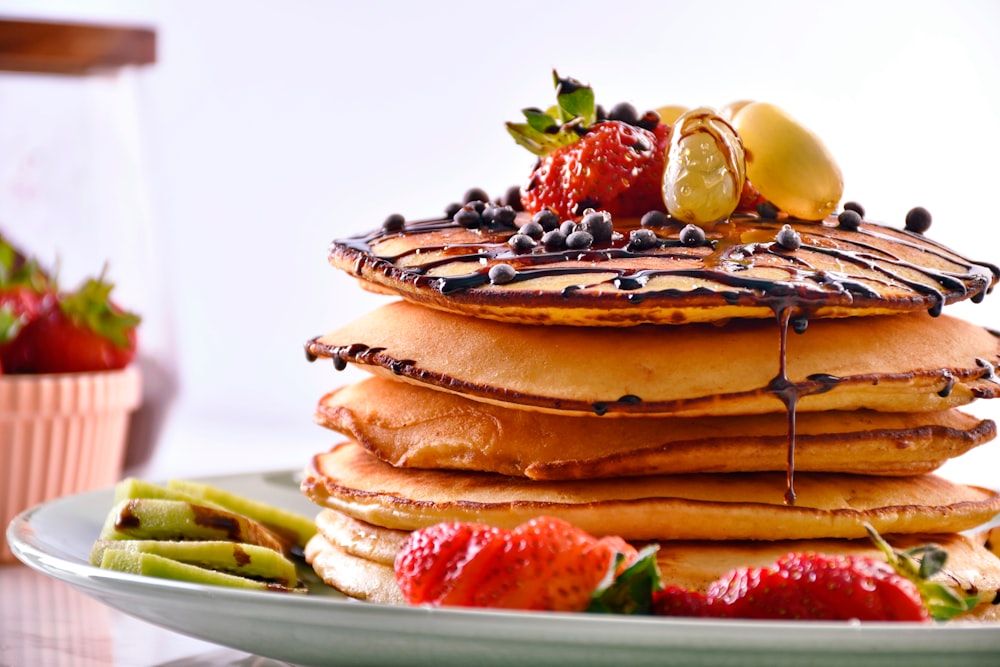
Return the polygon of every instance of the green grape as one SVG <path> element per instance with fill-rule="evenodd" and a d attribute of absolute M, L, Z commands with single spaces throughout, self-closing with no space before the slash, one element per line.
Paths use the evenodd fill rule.
<path fill-rule="evenodd" d="M 733 111 L 732 122 L 746 150 L 746 167 L 748 179 L 764 198 L 793 217 L 804 220 L 822 220 L 835 210 L 843 194 L 843 179 L 839 168 L 828 149 L 817 136 L 775 105 L 761 102 L 741 105 Z"/>
<path fill-rule="evenodd" d="M 745 157 L 742 144 L 731 126 L 712 110 L 704 107 L 687 112 L 678 118 L 672 130 L 663 182 L 663 199 L 669 213 L 680 221 L 701 225 L 706 225 L 725 219 L 734 211 L 740 200 L 745 179 Z"/>

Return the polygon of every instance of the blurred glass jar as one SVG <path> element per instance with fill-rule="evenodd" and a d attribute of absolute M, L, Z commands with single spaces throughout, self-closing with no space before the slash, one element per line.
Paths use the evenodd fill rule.
<path fill-rule="evenodd" d="M 105 278 L 115 284 L 112 299 L 144 318 L 138 332 L 138 353 L 135 364 L 142 378 L 141 406 L 132 415 L 123 468 L 137 468 L 150 457 L 176 390 L 176 368 L 168 286 L 151 208 L 150 167 L 144 140 L 143 85 L 155 58 L 155 31 L 146 28 L 0 19 L 0 232 L 26 253 L 55 268 L 60 286 L 74 290 L 86 277 L 99 275 L 106 268 Z"/>

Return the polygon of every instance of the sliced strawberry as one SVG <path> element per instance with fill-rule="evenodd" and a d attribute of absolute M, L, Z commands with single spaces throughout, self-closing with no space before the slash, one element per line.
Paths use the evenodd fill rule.
<path fill-rule="evenodd" d="M 412 532 L 397 555 L 394 565 L 397 583 L 406 599 L 413 604 L 437 603 L 452 585 L 452 580 L 465 566 L 468 561 L 486 544 L 492 541 L 499 532 L 496 528 L 483 524 L 448 522 Z"/>
<path fill-rule="evenodd" d="M 595 538 L 564 521 L 547 516 L 526 522 L 512 530 L 493 529 L 476 524 L 444 524 L 412 533 L 400 551 L 395 562 L 397 582 L 407 599 L 413 603 L 542 610 L 581 611 L 588 607 L 595 591 L 611 569 L 626 566 L 637 555 L 634 549 L 618 538 Z"/>
<path fill-rule="evenodd" d="M 926 621 L 931 619 L 915 584 L 897 573 L 887 563 L 862 556 L 828 556 L 812 553 L 798 553 L 782 556 L 772 567 L 738 570 L 708 588 L 710 615 L 757 619 L 903 621 Z"/>
<path fill-rule="evenodd" d="M 671 585 L 653 593 L 653 613 L 657 615 L 672 616 L 702 617 L 709 615 L 709 599 L 706 593 L 687 589 L 681 586 Z"/>

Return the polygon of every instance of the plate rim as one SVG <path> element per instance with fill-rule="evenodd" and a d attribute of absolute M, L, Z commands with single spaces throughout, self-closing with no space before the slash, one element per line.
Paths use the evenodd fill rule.
<path fill-rule="evenodd" d="M 226 637 L 200 632 L 184 623 L 166 624 L 148 610 L 138 610 L 129 602 L 155 596 L 161 608 L 180 608 L 203 599 L 234 606 L 236 616 L 260 619 L 262 609 L 270 608 L 277 614 L 287 612 L 304 619 L 303 628 L 318 623 L 345 636 L 389 622 L 399 634 L 419 641 L 432 636 L 447 644 L 483 640 L 483 647 L 510 640 L 522 645 L 522 653 L 529 653 L 536 644 L 551 650 L 582 644 L 589 649 L 630 650 L 638 655 L 667 650 L 695 650 L 721 656 L 732 652 L 769 654 L 779 648 L 790 655 L 807 651 L 812 655 L 907 655 L 946 650 L 964 657 L 995 656 L 1000 650 L 1000 626 L 983 623 L 954 623 L 946 624 L 795 621 L 630 617 L 607 615 L 383 605 L 350 599 L 331 591 L 331 595 L 303 595 L 225 588 L 110 571 L 95 567 L 78 553 L 69 558 L 51 549 L 52 537 L 37 533 L 32 520 L 47 513 L 59 516 L 61 511 L 84 500 L 95 504 L 105 499 L 110 510 L 114 487 L 57 498 L 28 508 L 15 516 L 6 529 L 9 548 L 21 562 L 40 573 L 59 580 L 108 605 L 161 627 L 222 645 L 267 655 Z M 228 482 L 264 485 L 268 478 L 299 475 L 300 469 L 277 470 L 198 477 L 198 481 L 224 486 Z M 817 647 L 817 634 L 826 639 Z M 274 658 L 287 658 L 280 650 Z M 842 645 L 849 638 L 849 651 Z"/>

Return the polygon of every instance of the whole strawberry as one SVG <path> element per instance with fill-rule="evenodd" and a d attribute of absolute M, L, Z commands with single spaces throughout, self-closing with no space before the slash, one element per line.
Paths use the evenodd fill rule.
<path fill-rule="evenodd" d="M 398 554 L 395 563 L 397 583 L 407 600 L 414 604 L 423 604 L 561 611 L 583 611 L 590 605 L 595 592 L 606 578 L 622 570 L 636 558 L 638 552 L 618 537 L 596 538 L 560 519 L 540 516 L 509 531 L 479 524 L 446 523 L 413 532 Z"/>
<path fill-rule="evenodd" d="M 3 367 L 5 373 L 64 373 L 115 370 L 123 368 L 131 362 L 136 352 L 136 330 L 139 323 L 139 317 L 120 308 L 110 300 L 111 284 L 101 279 L 88 279 L 77 291 L 50 296 L 42 301 L 38 312 L 24 324 L 15 338 L 8 344 L 3 357 Z"/>
<path fill-rule="evenodd" d="M 8 241 L 0 235 L 0 371 L 7 368 L 9 373 L 11 348 L 13 341 L 18 337 L 25 326 L 38 317 L 47 306 L 47 302 L 54 298 L 54 288 L 48 275 L 36 262 L 27 258 Z"/>
<path fill-rule="evenodd" d="M 627 120 L 599 118 L 592 89 L 570 78 L 562 78 L 553 72 L 558 105 L 548 113 L 534 108 L 524 110 L 526 123 L 507 123 L 507 129 L 518 143 L 540 157 L 521 193 L 524 210 L 533 213 L 549 208 L 563 218 L 580 217 L 587 208 L 605 210 L 613 216 L 640 216 L 651 210 L 665 210 L 661 190 L 669 132 L 668 125 L 658 123 L 655 114 Z"/>

